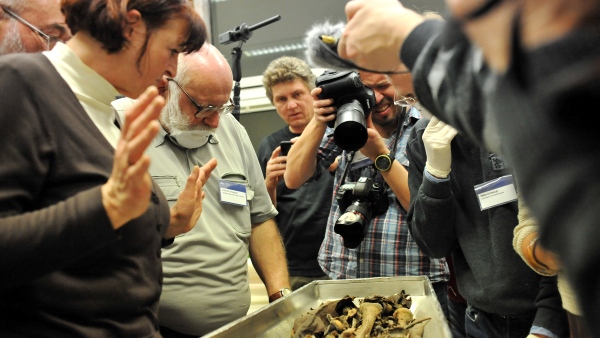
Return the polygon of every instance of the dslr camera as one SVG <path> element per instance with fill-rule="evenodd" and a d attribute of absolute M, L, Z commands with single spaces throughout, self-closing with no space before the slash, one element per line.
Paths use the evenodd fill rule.
<path fill-rule="evenodd" d="M 326 71 L 316 79 L 315 85 L 323 90 L 318 96 L 321 99 L 333 99 L 335 104 L 338 108 L 335 120 L 328 123 L 329 127 L 334 128 L 334 139 L 336 144 L 344 150 L 351 151 L 355 151 L 361 148 L 366 144 L 368 137 L 366 123 L 366 119 L 375 106 L 376 102 L 375 96 L 372 90 L 364 86 L 357 72 L 353 71 Z"/>
<path fill-rule="evenodd" d="M 373 216 L 377 216 L 385 213 L 389 207 L 388 196 L 384 187 L 367 177 L 360 177 L 357 182 L 349 182 L 341 185 L 336 194 L 336 198 L 340 208 L 343 212 L 334 225 L 334 232 L 340 234 L 343 238 L 343 243 L 345 247 L 352 248 L 358 247 L 364 238 L 364 233 L 367 226 Z"/>

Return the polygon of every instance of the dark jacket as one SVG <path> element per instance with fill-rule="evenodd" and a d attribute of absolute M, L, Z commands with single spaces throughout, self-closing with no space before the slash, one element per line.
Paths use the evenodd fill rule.
<path fill-rule="evenodd" d="M 561 38 L 530 51 L 520 51 L 512 46 L 516 56 L 505 74 L 492 74 L 486 66 L 479 51 L 462 35 L 455 32 L 451 40 L 439 34 L 444 23 L 426 22 L 416 28 L 404 43 L 401 58 L 412 71 L 417 96 L 429 110 L 479 143 L 502 154 L 514 171 L 521 194 L 540 224 L 540 240 L 542 245 L 558 254 L 575 291 L 589 325 L 596 336 L 600 336 L 600 327 L 594 323 L 600 316 L 600 249 L 600 213 L 597 205 L 600 198 L 600 177 L 596 174 L 600 165 L 599 120 L 594 117 L 600 104 L 600 30 L 596 21 Z"/>
<path fill-rule="evenodd" d="M 115 232 L 103 206 L 100 189 L 111 174 L 114 150 L 83 109 L 73 93 L 46 57 L 41 54 L 0 56 L 0 272 L 0 336 L 51 337 L 79 336 L 84 337 L 147 337 L 157 335 L 157 310 L 162 281 L 161 240 L 169 222 L 169 207 L 162 193 L 155 185 L 148 211 Z"/>
<path fill-rule="evenodd" d="M 512 244 L 513 230 L 518 223 L 517 216 L 518 210 L 516 201 L 481 211 L 474 186 L 511 173 L 498 156 L 478 146 L 461 135 L 457 135 L 451 142 L 452 162 L 449 182 L 434 182 L 424 176 L 426 154 L 422 137 L 429 121 L 422 119 L 415 125 L 407 146 L 407 154 L 411 164 L 409 168 L 409 185 L 411 196 L 411 205 L 408 215 L 408 221 L 412 236 L 423 251 L 433 257 L 445 257 L 451 253 L 460 294 L 473 306 L 486 312 L 504 316 L 519 316 L 536 318 L 531 324 L 549 329 L 556 334 L 567 336 L 566 315 L 562 309 L 556 283 L 556 278 L 541 277 L 526 265 L 514 250 Z M 541 298 L 553 298 L 554 302 L 542 307 L 537 307 L 535 301 L 539 293 Z M 549 287 L 540 290 L 540 282 L 542 278 L 551 280 Z"/>

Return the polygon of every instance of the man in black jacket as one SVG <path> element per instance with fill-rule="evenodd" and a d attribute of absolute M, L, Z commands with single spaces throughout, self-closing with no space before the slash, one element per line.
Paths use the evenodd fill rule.
<path fill-rule="evenodd" d="M 524 264 L 512 247 L 513 229 L 518 224 L 516 195 L 511 173 L 499 156 L 480 147 L 461 135 L 456 135 L 455 129 L 433 117 L 430 121 L 423 119 L 415 125 L 407 145 L 407 155 L 411 164 L 409 168 L 409 186 L 411 194 L 411 206 L 407 216 L 412 236 L 423 251 L 433 257 L 445 257 L 451 253 L 460 294 L 467 300 L 467 311 L 463 318 L 466 337 L 526 337 L 529 333 L 553 337 L 568 337 L 568 326 L 565 313 L 562 309 L 555 278 L 541 277 Z M 483 184 L 493 186 L 494 190 L 481 191 L 476 189 Z M 536 305 L 536 296 L 540 302 Z"/>

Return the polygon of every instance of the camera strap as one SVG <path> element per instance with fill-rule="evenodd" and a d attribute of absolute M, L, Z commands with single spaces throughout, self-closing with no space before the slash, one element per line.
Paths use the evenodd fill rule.
<path fill-rule="evenodd" d="M 340 186 L 343 185 L 348 172 L 354 158 L 356 152 L 355 151 L 351 151 L 349 160 L 348 160 L 341 178 L 340 182 Z"/>
<path fill-rule="evenodd" d="M 407 114 L 407 109 L 403 109 L 405 110 L 401 116 L 398 116 L 398 119 L 396 128 L 394 136 L 394 143 L 392 147 L 392 151 L 391 151 L 394 156 L 396 156 L 397 145 L 399 140 L 398 139 L 400 132 L 401 126 Z"/>
<path fill-rule="evenodd" d="M 396 129 L 394 135 L 394 141 L 391 152 L 395 157 L 398 143 L 398 139 L 400 132 L 401 127 L 403 122 L 407 116 L 408 110 L 404 108 L 404 111 L 398 118 Z M 341 178 L 340 181 L 339 186 L 343 185 L 353 161 L 356 153 L 356 151 L 352 151 L 348 154 L 350 155 Z M 382 177 L 382 182 L 386 190 L 389 186 L 386 181 Z M 382 173 L 377 173 L 380 175 Z"/>

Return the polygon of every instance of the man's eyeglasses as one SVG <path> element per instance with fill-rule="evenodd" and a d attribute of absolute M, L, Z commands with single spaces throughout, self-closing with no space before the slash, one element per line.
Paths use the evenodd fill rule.
<path fill-rule="evenodd" d="M 58 36 L 49 35 L 43 32 L 39 29 L 18 15 L 4 6 L 0 5 L 0 8 L 9 15 L 29 28 L 45 40 L 47 44 L 46 46 L 46 50 L 50 50 L 57 42 L 62 41 Z"/>
<path fill-rule="evenodd" d="M 407 107 L 408 106 L 413 106 L 416 102 L 417 101 L 414 97 L 410 96 L 406 96 L 398 95 L 400 96 L 396 97 L 396 92 L 394 95 L 394 103 L 395 105 Z"/>
<path fill-rule="evenodd" d="M 233 101 L 229 98 L 229 104 L 227 105 L 216 106 L 210 105 L 201 106 L 183 89 L 177 81 L 172 78 L 167 78 L 167 80 L 172 82 L 176 84 L 187 97 L 188 97 L 191 102 L 197 109 L 194 115 L 195 117 L 199 117 L 199 115 L 203 115 L 207 116 L 211 115 L 215 110 L 220 114 L 226 114 L 231 112 L 234 108 Z"/>

